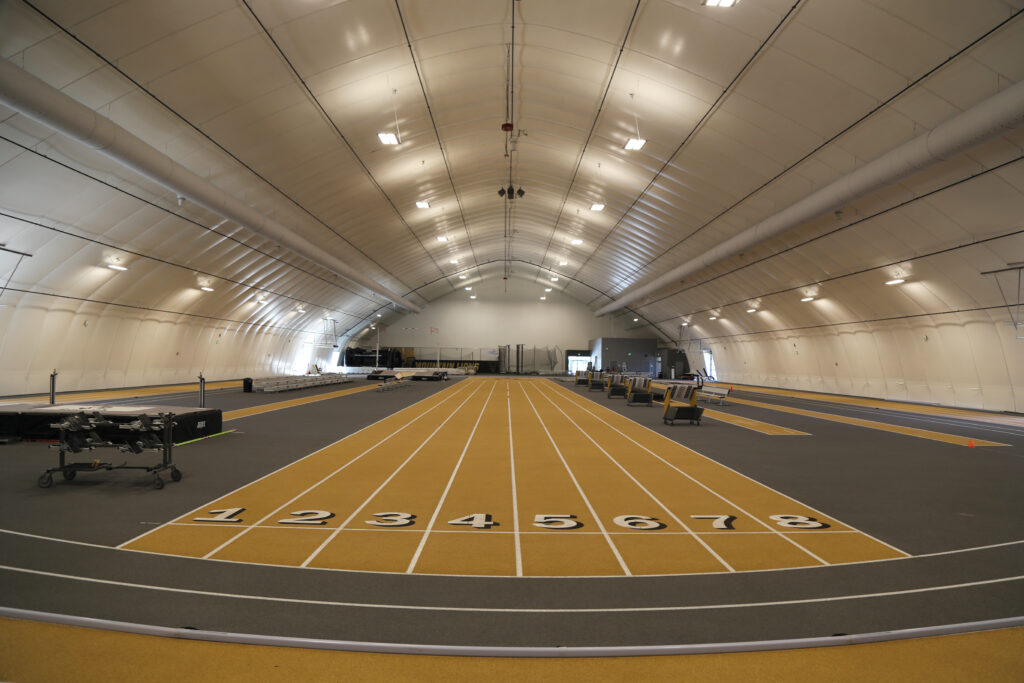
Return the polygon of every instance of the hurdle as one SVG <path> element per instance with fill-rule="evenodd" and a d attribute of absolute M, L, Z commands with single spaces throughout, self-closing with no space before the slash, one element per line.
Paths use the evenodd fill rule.
<path fill-rule="evenodd" d="M 649 406 L 653 405 L 653 396 L 650 390 L 651 381 L 647 378 L 629 378 L 626 383 L 626 391 L 625 396 L 627 405 L 642 404 Z"/>
<path fill-rule="evenodd" d="M 603 390 L 604 388 L 604 372 L 592 372 L 589 376 L 588 391 Z"/>
<path fill-rule="evenodd" d="M 693 386 L 681 386 L 682 393 L 680 397 L 681 402 L 672 402 L 673 387 L 668 388 L 665 394 L 663 418 L 664 424 L 672 425 L 676 419 L 688 419 L 690 424 L 700 425 L 701 419 L 704 409 L 697 405 L 697 389 Z"/>
<path fill-rule="evenodd" d="M 587 386 L 589 382 L 589 377 L 590 373 L 587 371 L 576 371 L 575 381 L 574 386 Z"/>

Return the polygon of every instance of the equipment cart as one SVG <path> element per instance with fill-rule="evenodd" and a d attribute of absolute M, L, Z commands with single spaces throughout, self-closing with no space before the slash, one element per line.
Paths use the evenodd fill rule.
<path fill-rule="evenodd" d="M 49 425 L 59 433 L 59 443 L 49 446 L 59 449 L 59 464 L 40 475 L 37 482 L 42 489 L 52 486 L 54 473 L 59 471 L 65 480 L 73 480 L 80 471 L 112 470 L 117 469 L 140 469 L 153 473 L 153 487 L 161 490 L 165 484 L 159 473 L 169 469 L 171 479 L 176 482 L 181 480 L 183 474 L 172 462 L 174 413 L 160 413 L 154 416 L 144 414 L 127 423 L 118 423 L 95 412 L 91 414 L 82 412 L 64 417 L 61 422 Z M 121 452 L 139 454 L 145 451 L 159 451 L 162 457 L 160 462 L 154 465 L 128 465 L 127 461 L 118 465 L 98 459 L 89 461 L 67 462 L 67 454 L 94 450 L 98 448 L 114 448 Z"/>

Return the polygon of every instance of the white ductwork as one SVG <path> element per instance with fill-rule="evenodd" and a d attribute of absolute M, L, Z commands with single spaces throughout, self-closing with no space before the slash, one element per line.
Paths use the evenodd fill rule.
<path fill-rule="evenodd" d="M 421 312 L 420 307 L 364 275 L 352 266 L 329 254 L 281 224 L 240 201 L 184 167 L 113 122 L 4 59 L 0 59 L 0 102 L 45 126 L 79 141 L 197 204 L 284 246 L 312 262 L 413 312 Z"/>
<path fill-rule="evenodd" d="M 624 292 L 619 298 L 595 311 L 598 316 L 613 312 L 631 304 L 690 275 L 802 224 L 833 211 L 858 198 L 899 181 L 937 162 L 950 159 L 999 133 L 1024 123 L 1024 81 L 1015 84 L 933 129 L 901 145 L 788 207 L 646 284 Z"/>

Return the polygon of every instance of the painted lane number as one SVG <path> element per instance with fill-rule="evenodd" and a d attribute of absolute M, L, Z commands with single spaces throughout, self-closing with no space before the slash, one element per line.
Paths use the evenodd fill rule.
<path fill-rule="evenodd" d="M 289 518 L 278 520 L 279 524 L 318 525 L 326 524 L 326 520 L 335 517 L 334 513 L 328 511 L 318 510 L 302 510 L 288 513 L 295 518 Z"/>
<path fill-rule="evenodd" d="M 536 514 L 533 520 L 533 526 L 551 530 L 568 530 L 581 528 L 585 525 L 573 514 Z M 336 514 L 325 510 L 296 510 L 288 513 L 291 517 L 277 520 L 277 524 L 300 525 L 323 525 Z M 769 515 L 769 517 L 776 525 L 789 529 L 827 529 L 830 525 L 808 516 L 789 514 Z M 371 515 L 376 519 L 364 520 L 365 524 L 380 527 L 404 527 L 414 525 L 416 518 L 415 514 L 404 512 L 378 512 Z M 613 523 L 617 526 L 635 530 L 654 530 L 666 528 L 666 524 L 654 517 L 642 515 L 621 515 L 613 518 Z M 488 513 L 475 513 L 447 521 L 449 525 L 471 527 L 475 529 L 488 529 L 501 525 Z M 210 516 L 192 518 L 194 522 L 225 523 L 239 523 L 243 521 L 239 515 L 246 509 L 244 507 L 208 510 Z M 733 515 L 690 515 L 691 519 L 712 520 L 712 529 L 734 530 L 733 522 L 738 518 Z"/>

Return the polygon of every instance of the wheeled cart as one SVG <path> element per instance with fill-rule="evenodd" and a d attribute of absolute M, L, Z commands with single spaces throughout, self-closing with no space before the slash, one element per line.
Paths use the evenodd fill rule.
<path fill-rule="evenodd" d="M 59 449 L 59 461 L 57 466 L 46 470 L 39 476 L 37 483 L 42 488 L 48 488 L 53 485 L 54 473 L 59 472 L 65 480 L 73 480 L 79 472 L 121 469 L 140 469 L 153 473 L 153 487 L 161 490 L 165 483 L 159 473 L 168 470 L 172 481 L 181 481 L 182 473 L 173 463 L 173 428 L 175 424 L 173 413 L 161 413 L 156 416 L 140 415 L 133 421 L 126 423 L 117 423 L 97 413 L 88 414 L 84 412 L 66 416 L 61 422 L 49 425 L 59 433 L 59 443 L 50 446 Z M 99 448 L 112 448 L 122 452 L 141 453 L 145 451 L 157 451 L 161 453 L 161 461 L 154 465 L 141 465 L 115 464 L 97 459 L 89 461 L 67 462 L 67 454 L 94 450 Z"/>
<path fill-rule="evenodd" d="M 666 390 L 664 402 L 663 422 L 670 425 L 674 424 L 675 420 L 689 420 L 690 424 L 695 424 L 699 425 L 704 409 L 697 405 L 697 386 L 682 386 L 678 388 L 680 392 L 679 401 L 673 402 L 673 394 L 677 387 L 670 387 Z"/>

